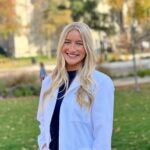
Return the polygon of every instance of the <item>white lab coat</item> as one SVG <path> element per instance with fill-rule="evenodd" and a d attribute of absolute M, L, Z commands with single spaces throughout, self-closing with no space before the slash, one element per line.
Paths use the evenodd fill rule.
<path fill-rule="evenodd" d="M 79 81 L 78 76 L 76 76 L 66 93 L 60 108 L 59 133 L 59 150 L 111 150 L 111 141 L 113 122 L 113 116 L 114 94 L 114 86 L 112 80 L 106 75 L 97 71 L 93 71 L 92 77 L 96 84 L 96 87 L 93 83 L 93 88 L 95 95 L 94 101 L 89 110 L 84 107 L 80 107 L 80 106 L 76 101 L 76 93 L 80 85 Z M 44 103 L 43 107 L 43 111 L 40 110 L 41 103 L 43 94 L 49 87 L 51 83 L 51 77 L 49 76 L 43 81 L 42 85 L 39 104 L 39 107 L 37 115 L 37 119 L 40 123 L 39 128 L 40 126 L 40 134 L 38 137 L 38 143 L 40 150 L 45 142 L 47 144 L 47 148 L 44 148 L 44 150 L 48 150 L 48 147 L 51 140 L 50 133 L 50 124 L 57 97 L 58 89 L 54 92 L 53 97 L 46 97 Z"/>

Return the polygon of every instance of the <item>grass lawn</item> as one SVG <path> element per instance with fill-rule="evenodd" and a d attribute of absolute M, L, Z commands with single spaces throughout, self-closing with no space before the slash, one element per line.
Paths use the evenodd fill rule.
<path fill-rule="evenodd" d="M 130 88 L 128 89 L 120 90 L 116 92 L 115 107 L 114 129 L 113 136 L 113 150 L 150 150 L 150 91 L 150 84 L 141 87 L 141 91 L 137 92 Z"/>
<path fill-rule="evenodd" d="M 150 150 L 150 116 L 149 118 L 150 110 L 150 92 L 149 94 L 150 85 L 146 85 L 142 87 L 141 92 L 136 92 L 130 88 L 128 89 L 116 90 L 115 108 L 114 127 L 113 137 L 113 141 L 112 145 L 114 150 Z M 38 125 L 36 119 L 36 115 L 38 100 L 38 98 L 34 97 L 27 98 L 21 98 L 4 100 L 0 101 L 0 150 L 37 150 L 37 145 Z"/>
<path fill-rule="evenodd" d="M 0 101 L 0 150 L 37 150 L 37 147 L 36 142 L 37 144 L 38 125 L 36 119 L 36 112 L 38 101 L 38 99 L 34 97 L 29 97 L 31 98 L 20 98 L 8 100 L 4 100 Z"/>

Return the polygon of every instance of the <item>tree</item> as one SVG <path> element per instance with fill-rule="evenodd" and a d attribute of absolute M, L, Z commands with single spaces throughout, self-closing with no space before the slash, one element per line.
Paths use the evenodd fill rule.
<path fill-rule="evenodd" d="M 40 12 L 40 19 L 35 13 L 34 17 L 38 18 L 39 28 L 38 26 L 38 31 L 44 35 L 45 37 L 49 36 L 48 37 L 55 33 L 58 29 L 59 28 L 64 25 L 71 21 L 71 17 L 70 19 L 71 14 L 70 10 L 67 9 L 63 3 L 65 4 L 65 0 L 48 0 L 44 1 L 40 0 L 37 0 L 35 3 L 35 12 L 38 12 L 38 15 Z"/>
<path fill-rule="evenodd" d="M 7 37 L 9 34 L 17 31 L 20 25 L 19 24 L 19 19 L 17 15 L 16 16 L 15 7 L 15 0 L 0 0 L 0 33 L 3 37 Z"/>
<path fill-rule="evenodd" d="M 75 0 L 77 1 L 73 0 L 70 0 L 71 3 L 70 8 L 72 12 L 72 14 L 71 14 L 74 21 L 78 21 L 79 20 L 81 16 L 83 16 L 85 10 L 84 9 L 84 4 L 83 0 Z"/>
<path fill-rule="evenodd" d="M 141 22 L 145 21 L 144 22 L 149 18 L 148 13 L 149 11 L 150 13 L 150 1 L 144 0 L 131 0 L 133 1 L 125 0 L 107 0 L 109 5 L 112 7 L 112 12 L 118 12 L 119 16 L 120 23 L 119 23 L 121 30 L 124 30 L 123 13 L 123 6 L 126 2 L 128 5 L 128 18 L 129 24 L 132 24 L 133 20 L 138 20 L 136 21 Z"/>
<path fill-rule="evenodd" d="M 120 24 L 120 28 L 123 34 L 128 34 L 127 39 L 126 37 L 127 42 L 125 42 L 124 43 L 127 47 L 127 44 L 125 43 L 129 43 L 129 47 L 132 42 L 129 40 L 133 39 L 130 37 L 133 37 L 133 30 L 135 33 L 135 26 L 140 27 L 144 29 L 147 25 L 148 27 L 150 23 L 150 1 L 144 0 L 108 0 L 108 2 L 111 6 L 112 8 L 112 12 L 116 11 L 120 12 L 121 15 L 122 13 L 122 23 Z M 128 7 L 128 11 L 126 13 L 127 20 L 126 24 L 128 28 L 131 32 L 129 34 L 128 29 L 127 33 L 124 29 L 124 24 L 123 20 L 126 18 L 123 18 L 123 6 L 126 4 Z M 144 36 L 136 32 L 136 36 L 135 34 L 134 38 L 138 38 L 140 36 Z M 123 44 L 123 42 L 119 42 L 121 43 Z M 145 32 L 141 33 L 144 34 L 144 33 Z M 148 29 L 147 31 L 149 31 Z"/>
<path fill-rule="evenodd" d="M 130 6 L 129 11 L 129 15 L 131 18 L 132 21 L 134 17 L 134 19 L 135 19 L 140 23 L 147 22 L 148 19 L 150 19 L 150 1 L 144 0 L 140 1 L 138 0 L 134 0 L 132 5 Z"/>
<path fill-rule="evenodd" d="M 134 4 L 132 8 L 131 14 L 136 21 L 137 19 L 138 24 L 143 30 L 143 32 L 141 33 L 136 32 L 135 35 L 135 45 L 140 42 L 147 39 L 148 42 L 150 38 L 150 1 L 144 0 L 142 1 L 134 0 Z M 132 20 L 131 23 L 132 25 Z"/>
<path fill-rule="evenodd" d="M 108 13 L 101 13 L 97 8 L 97 7 L 100 2 L 100 0 L 70 0 L 70 8 L 72 13 L 72 17 L 74 21 L 79 21 L 79 20 L 84 22 L 88 24 L 92 29 L 99 31 L 103 31 L 107 33 L 108 34 L 113 34 L 114 29 L 113 25 L 111 25 L 109 21 L 110 19 L 110 17 Z"/>
<path fill-rule="evenodd" d="M 91 0 L 70 0 L 71 4 L 70 3 L 70 8 L 72 12 L 72 17 L 74 21 L 77 21 L 82 20 L 86 23 L 91 27 L 94 28 L 98 28 L 98 24 L 100 23 L 97 23 L 99 19 L 99 17 L 96 11 L 95 10 L 96 7 L 98 3 L 98 0 L 93 1 Z"/>
<path fill-rule="evenodd" d="M 116 17 L 117 15 L 119 19 L 117 20 L 120 27 L 121 31 L 124 31 L 124 25 L 123 14 L 123 10 L 124 0 L 107 0 L 109 5 L 112 7 L 112 12 L 115 13 Z"/>

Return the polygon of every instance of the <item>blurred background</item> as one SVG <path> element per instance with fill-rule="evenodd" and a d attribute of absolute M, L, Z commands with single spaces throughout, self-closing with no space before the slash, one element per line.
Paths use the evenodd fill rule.
<path fill-rule="evenodd" d="M 0 0 L 0 142 L 0 150 L 37 150 L 38 123 L 36 120 L 36 114 L 38 103 L 38 96 L 41 88 L 40 71 L 42 62 L 47 74 L 56 66 L 56 55 L 57 45 L 60 33 L 65 25 L 73 21 L 79 21 L 87 23 L 90 26 L 94 41 L 94 47 L 97 63 L 97 69 L 109 75 L 113 80 L 116 88 L 115 99 L 114 126 L 112 145 L 113 150 L 150 150 L 150 121 L 149 117 L 150 109 L 150 26 L 150 1 L 144 0 Z"/>

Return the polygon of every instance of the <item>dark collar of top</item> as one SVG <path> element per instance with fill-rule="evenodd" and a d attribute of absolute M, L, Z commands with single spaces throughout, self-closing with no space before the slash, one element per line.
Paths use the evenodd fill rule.
<path fill-rule="evenodd" d="M 69 82 L 70 84 L 75 77 L 77 72 L 76 70 L 75 70 L 73 71 L 67 71 L 68 75 Z"/>

